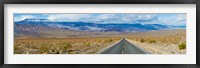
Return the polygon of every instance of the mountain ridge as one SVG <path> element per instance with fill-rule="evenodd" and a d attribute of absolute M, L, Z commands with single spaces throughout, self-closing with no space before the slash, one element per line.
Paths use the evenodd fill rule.
<path fill-rule="evenodd" d="M 169 29 L 177 27 L 175 26 L 170 26 L 158 24 L 138 24 L 140 23 L 132 24 L 116 24 L 112 23 L 106 24 L 102 24 L 86 22 L 71 22 L 55 21 L 51 21 L 47 19 L 26 19 L 24 20 L 15 22 L 14 28 L 15 32 L 15 36 L 23 36 L 23 35 L 27 36 L 27 35 L 35 37 L 42 37 L 42 32 L 54 32 L 69 31 L 74 32 L 72 31 L 85 32 L 99 32 L 97 33 L 104 32 L 116 32 L 121 33 L 130 32 L 134 32 L 149 31 L 154 30 Z M 176 28 L 181 28 L 179 27 L 178 27 Z M 30 33 L 25 33 L 28 32 Z"/>

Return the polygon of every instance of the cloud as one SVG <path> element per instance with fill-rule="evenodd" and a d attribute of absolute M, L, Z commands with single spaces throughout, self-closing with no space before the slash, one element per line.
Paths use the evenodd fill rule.
<path fill-rule="evenodd" d="M 85 19 L 81 18 L 84 19 L 79 21 L 89 22 L 98 23 L 104 24 L 111 23 L 119 23 L 117 24 L 123 23 L 128 23 L 129 24 L 138 23 L 134 21 L 143 20 L 151 20 L 155 18 L 157 16 L 153 14 L 144 15 L 146 14 L 140 15 L 142 14 L 101 14 L 99 15 L 93 16 L 91 15 L 84 18 Z"/>
<path fill-rule="evenodd" d="M 71 22 L 78 21 L 82 18 L 88 16 L 88 14 L 51 14 L 53 15 L 49 15 L 47 18 L 47 19 L 55 21 L 64 21 Z"/>
<path fill-rule="evenodd" d="M 178 15 L 174 18 L 171 18 L 163 20 L 159 20 L 159 22 L 161 22 L 166 25 L 176 25 L 174 26 L 178 25 L 182 25 L 182 26 L 186 25 L 186 14 L 176 14 Z"/>
<path fill-rule="evenodd" d="M 154 14 L 52 14 L 50 15 L 46 18 L 52 21 L 59 21 L 74 22 L 86 22 L 99 23 L 103 24 L 110 23 L 134 23 L 134 21 L 139 20 L 150 20 L 156 17 L 156 15 Z"/>
<path fill-rule="evenodd" d="M 95 27 L 85 26 L 91 30 L 103 30 L 103 28 Z"/>
<path fill-rule="evenodd" d="M 186 19 L 186 14 L 178 14 L 180 15 L 176 15 L 178 16 L 177 19 L 177 20 L 181 21 L 185 21 Z"/>
<path fill-rule="evenodd" d="M 14 21 L 21 21 L 26 19 L 37 18 L 36 16 L 30 15 L 21 15 L 23 16 L 14 17 Z"/>
<path fill-rule="evenodd" d="M 157 24 L 174 25 L 185 25 L 186 21 L 186 14 L 43 14 L 39 15 L 29 14 L 30 15 L 25 15 L 17 16 L 15 17 L 15 21 L 19 21 L 29 18 L 38 18 L 49 19 L 51 21 L 55 21 L 72 22 L 88 22 L 92 23 L 107 24 L 111 23 L 122 24 L 122 23 L 131 24 L 139 23 L 142 24 Z"/>
<path fill-rule="evenodd" d="M 43 16 L 47 16 L 46 19 L 49 19 L 51 21 L 57 21 L 72 22 L 86 22 L 99 23 L 103 24 L 112 23 L 128 23 L 130 24 L 137 23 L 133 21 L 144 20 L 150 20 L 156 17 L 156 15 L 154 14 L 42 14 Z M 19 21 L 29 18 L 39 18 L 39 17 L 32 15 L 23 15 L 19 17 L 15 17 L 15 21 Z"/>

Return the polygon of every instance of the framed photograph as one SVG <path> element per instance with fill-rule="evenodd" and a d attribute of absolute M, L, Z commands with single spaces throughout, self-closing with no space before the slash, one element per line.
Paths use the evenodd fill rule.
<path fill-rule="evenodd" d="M 2 27 L 1 31 L 4 42 L 0 42 L 5 46 L 1 46 L 1 55 L 2 63 L 3 67 L 14 67 L 16 66 L 27 67 L 19 64 L 130 64 L 132 65 L 115 65 L 118 67 L 122 66 L 133 67 L 150 67 L 148 66 L 157 67 L 171 67 L 194 68 L 198 67 L 199 60 L 198 53 L 199 50 L 196 42 L 197 38 L 196 34 L 197 28 L 196 28 L 198 19 L 196 19 L 198 15 L 197 14 L 196 6 L 197 2 L 193 0 L 187 0 L 179 1 L 181 0 L 169 1 L 165 0 L 151 1 L 147 0 L 137 1 L 124 0 L 126 1 L 101 0 L 93 1 L 89 0 L 83 1 L 65 1 L 61 0 L 56 1 L 50 0 L 52 1 L 43 0 L 45 1 L 25 1 L 21 0 L 17 1 L 8 0 L 6 1 L 4 0 L 1 5 L 1 15 Z M 47 66 L 45 65 L 34 65 L 32 66 L 40 67 Z M 108 65 L 91 65 L 92 67 L 97 66 L 110 66 Z M 154 64 L 152 65 L 142 65 L 140 64 Z M 160 66 L 160 64 L 168 64 L 166 65 Z M 56 65 L 49 66 L 51 67 L 58 66 Z M 88 67 L 85 65 L 80 65 L 83 66 Z M 70 65 L 65 66 L 70 67 Z"/>

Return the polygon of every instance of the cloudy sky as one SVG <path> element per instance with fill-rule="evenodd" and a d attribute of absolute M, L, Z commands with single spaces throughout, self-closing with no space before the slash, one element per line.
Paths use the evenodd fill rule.
<path fill-rule="evenodd" d="M 48 19 L 49 21 L 53 21 L 76 22 L 83 22 L 98 23 L 102 24 L 113 23 L 120 24 L 124 23 L 131 24 L 139 23 L 144 24 L 155 24 L 172 25 L 178 25 L 185 26 L 186 24 L 186 14 L 21 14 L 17 13 L 19 14 L 14 14 L 14 21 L 21 21 L 27 19 L 33 19 L 31 18 L 38 19 Z"/>

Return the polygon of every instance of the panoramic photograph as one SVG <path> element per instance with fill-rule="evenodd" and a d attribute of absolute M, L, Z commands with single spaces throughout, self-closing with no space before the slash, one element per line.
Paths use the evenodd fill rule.
<path fill-rule="evenodd" d="M 186 54 L 186 13 L 80 13 L 22 13 L 14 13 L 13 19 L 14 27 L 14 54 Z"/>

